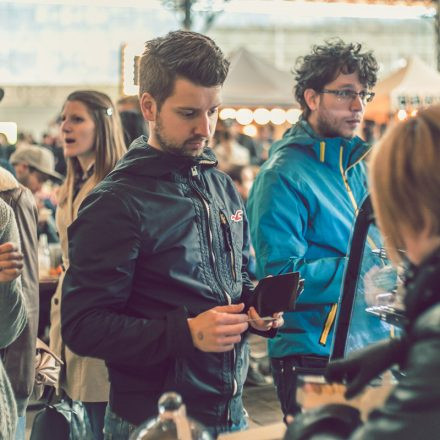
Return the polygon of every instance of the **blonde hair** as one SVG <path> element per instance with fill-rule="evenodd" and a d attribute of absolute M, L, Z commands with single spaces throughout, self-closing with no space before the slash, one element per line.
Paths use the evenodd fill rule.
<path fill-rule="evenodd" d="M 396 263 L 402 260 L 398 250 L 404 249 L 403 230 L 417 233 L 429 226 L 431 235 L 440 235 L 440 104 L 419 112 L 417 116 L 401 122 L 387 130 L 383 138 L 373 149 L 370 165 L 371 196 L 374 210 L 390 256 Z"/>
<path fill-rule="evenodd" d="M 126 150 L 120 118 L 110 98 L 104 93 L 92 90 L 82 90 L 73 92 L 67 97 L 66 102 L 71 101 L 79 101 L 85 105 L 95 124 L 95 141 L 94 145 L 95 161 L 94 175 L 95 185 L 101 181 L 114 167 Z M 69 188 L 73 188 L 74 174 L 74 167 L 73 163 L 79 159 L 75 158 L 67 158 L 67 173 L 66 178 L 59 191 L 59 204 L 65 203 L 69 193 Z"/>

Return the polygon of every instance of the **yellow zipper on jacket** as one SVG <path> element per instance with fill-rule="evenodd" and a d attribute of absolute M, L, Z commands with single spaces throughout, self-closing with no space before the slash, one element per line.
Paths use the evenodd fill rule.
<path fill-rule="evenodd" d="M 351 168 L 363 160 L 368 153 L 368 151 L 355 162 L 352 164 L 344 171 L 343 164 L 343 144 L 340 147 L 339 161 L 339 165 L 342 179 L 343 179 L 344 185 L 348 193 L 351 202 L 355 211 L 355 215 L 358 216 L 359 209 L 351 188 L 349 184 L 346 176 L 346 172 Z M 331 307 L 326 319 L 319 341 L 320 345 L 325 345 L 327 341 L 330 330 L 335 320 L 338 306 L 337 304 L 333 304 Z M 322 163 L 325 155 L 325 142 L 320 142 L 320 160 Z M 370 245 L 373 244 L 373 248 L 377 248 L 373 241 L 370 237 L 367 237 L 368 242 L 369 240 Z"/>
<path fill-rule="evenodd" d="M 332 326 L 335 320 L 337 309 L 337 304 L 333 304 L 331 307 L 326 319 L 323 330 L 319 339 L 320 344 L 325 346 L 327 341 L 328 336 L 330 332 Z"/>

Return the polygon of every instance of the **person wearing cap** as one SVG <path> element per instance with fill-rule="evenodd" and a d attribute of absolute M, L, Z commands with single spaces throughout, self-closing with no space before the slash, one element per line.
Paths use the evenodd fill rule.
<path fill-rule="evenodd" d="M 53 154 L 51 151 L 44 147 L 31 145 L 23 147 L 17 150 L 11 155 L 10 160 L 15 169 L 17 180 L 22 184 L 31 190 L 34 195 L 41 190 L 43 183 L 50 179 L 57 181 L 63 181 L 63 176 L 55 171 L 55 162 Z"/>
<path fill-rule="evenodd" d="M 38 210 L 38 238 L 42 234 L 46 234 L 48 238 L 48 243 L 58 243 L 59 239 L 55 223 L 55 207 L 49 197 L 40 193 L 44 183 L 48 180 L 59 182 L 63 181 L 63 176 L 55 171 L 55 162 L 53 153 L 45 147 L 34 145 L 22 146 L 11 155 L 10 162 L 14 167 L 17 179 L 20 183 L 31 191 L 35 198 Z"/>

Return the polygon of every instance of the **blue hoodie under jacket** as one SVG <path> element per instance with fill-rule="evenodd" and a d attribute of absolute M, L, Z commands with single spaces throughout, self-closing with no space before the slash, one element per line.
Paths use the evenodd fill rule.
<path fill-rule="evenodd" d="M 369 151 L 369 145 L 356 136 L 352 139 L 339 138 L 319 138 L 305 120 L 301 120 L 284 134 L 283 138 L 272 146 L 269 158 L 258 175 L 251 191 L 248 208 L 252 240 L 257 258 L 257 275 L 259 279 L 269 275 L 298 270 L 305 281 L 305 288 L 299 298 L 295 312 L 284 313 L 285 324 L 274 339 L 269 341 L 269 356 L 282 357 L 296 354 L 329 356 L 337 308 L 344 272 L 351 232 L 359 206 L 367 194 L 366 168 L 363 160 Z"/>

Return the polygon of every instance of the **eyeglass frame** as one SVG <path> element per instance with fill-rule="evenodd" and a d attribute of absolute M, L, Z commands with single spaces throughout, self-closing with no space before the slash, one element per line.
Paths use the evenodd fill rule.
<path fill-rule="evenodd" d="M 363 103 L 367 103 L 371 102 L 374 98 L 375 94 L 374 92 L 369 92 L 363 91 L 357 92 L 353 90 L 346 89 L 340 90 L 323 89 L 318 93 L 322 94 L 326 94 L 325 93 L 334 95 L 338 99 L 342 101 L 353 101 L 357 97 L 359 97 Z"/>

